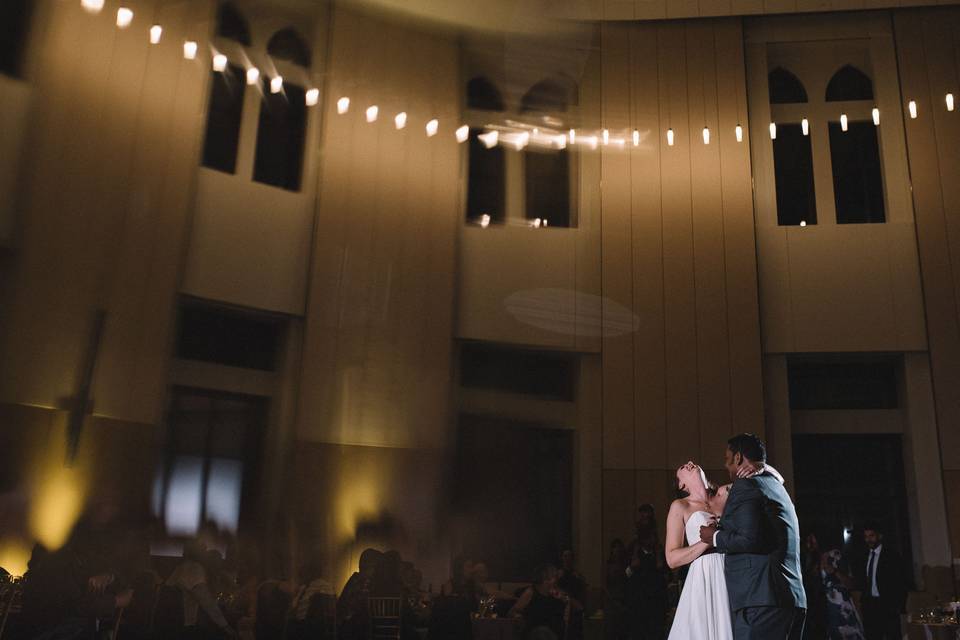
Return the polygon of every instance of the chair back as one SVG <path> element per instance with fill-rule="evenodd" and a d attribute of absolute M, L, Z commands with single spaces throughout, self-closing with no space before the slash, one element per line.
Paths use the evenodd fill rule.
<path fill-rule="evenodd" d="M 21 581 L 5 581 L 0 584 L 0 639 L 2 639 L 7 628 L 11 615 L 17 615 L 21 610 L 23 590 Z"/>
<path fill-rule="evenodd" d="M 370 636 L 372 640 L 399 640 L 401 636 L 401 621 L 402 599 L 398 597 L 368 597 L 368 606 L 371 620 L 370 629 Z"/>

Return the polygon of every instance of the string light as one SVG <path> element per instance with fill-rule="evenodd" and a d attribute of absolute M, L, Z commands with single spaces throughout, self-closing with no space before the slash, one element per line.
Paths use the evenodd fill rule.
<path fill-rule="evenodd" d="M 666 137 L 668 146 L 674 146 L 674 132 L 672 128 L 668 128 L 667 132 L 666 133 Z"/>
<path fill-rule="evenodd" d="M 915 101 L 911 100 L 908 104 L 908 108 L 911 119 L 916 119 L 918 115 L 917 105 Z"/>
<path fill-rule="evenodd" d="M 130 9 L 126 7 L 121 7 L 117 9 L 116 22 L 117 27 L 124 29 L 130 26 L 134 16 L 134 12 Z"/>
<path fill-rule="evenodd" d="M 875 126 L 879 126 L 880 122 L 880 113 L 879 108 L 875 107 L 872 110 L 872 116 L 873 122 Z"/>
<path fill-rule="evenodd" d="M 155 23 L 150 29 L 150 43 L 155 45 L 160 43 L 162 37 L 163 29 L 161 25 Z"/>
<path fill-rule="evenodd" d="M 432 119 L 428 121 L 425 127 L 426 135 L 429 137 L 435 136 L 438 131 L 439 124 L 437 119 Z"/>
<path fill-rule="evenodd" d="M 258 82 L 260 75 L 260 71 L 255 67 L 250 67 L 246 72 L 246 79 L 248 85 L 254 85 Z M 272 85 L 271 88 L 272 91 Z"/>
<path fill-rule="evenodd" d="M 587 143 L 590 147 L 592 150 L 596 150 L 598 147 L 598 137 L 596 136 L 591 136 L 587 138 Z"/>
<path fill-rule="evenodd" d="M 213 70 L 217 72 L 225 72 L 228 62 L 227 56 L 223 54 L 217 54 L 213 56 L 212 62 Z"/>
<path fill-rule="evenodd" d="M 396 115 L 394 119 L 395 127 L 398 130 L 405 128 L 407 120 L 407 116 L 406 112 L 401 112 Z"/>
<path fill-rule="evenodd" d="M 575 129 L 570 129 L 569 132 L 569 143 L 571 144 L 575 144 L 576 142 L 576 133 Z"/>
<path fill-rule="evenodd" d="M 185 59 L 189 60 L 193 60 L 197 57 L 198 46 L 197 42 L 193 41 L 185 41 L 183 45 L 183 54 Z"/>
<path fill-rule="evenodd" d="M 743 129 L 741 125 L 737 124 L 735 128 L 735 133 L 736 139 L 738 143 L 743 141 Z"/>
<path fill-rule="evenodd" d="M 340 97 L 337 102 L 337 110 L 338 114 L 342 115 L 347 113 L 349 109 L 350 103 L 350 99 L 347 97 Z"/>
<path fill-rule="evenodd" d="M 772 122 L 771 122 L 769 126 L 769 130 L 770 136 L 772 140 L 775 140 L 777 135 L 777 127 L 776 123 Z"/>
<path fill-rule="evenodd" d="M 638 146 L 640 142 L 640 135 L 638 130 L 634 129 L 632 134 L 632 138 L 633 146 Z"/>
<path fill-rule="evenodd" d="M 702 136 L 704 145 L 709 145 L 710 141 L 710 131 L 708 127 L 704 127 L 702 131 Z"/>
<path fill-rule="evenodd" d="M 840 119 L 841 128 L 843 132 L 849 131 L 848 130 L 848 120 L 846 114 L 841 114 Z"/>
<path fill-rule="evenodd" d="M 804 137 L 809 135 L 809 122 L 807 118 L 803 118 L 801 122 L 802 133 Z"/>
<path fill-rule="evenodd" d="M 799 226 L 804 227 L 808 226 L 805 220 L 801 220 L 799 224 Z"/>
<path fill-rule="evenodd" d="M 462 143 L 467 141 L 469 137 L 469 128 L 467 125 L 463 125 L 456 129 L 455 136 L 458 143 Z"/>
<path fill-rule="evenodd" d="M 319 89 L 315 88 L 311 88 L 306 92 L 305 97 L 305 101 L 307 106 L 316 106 L 319 101 Z"/>
<path fill-rule="evenodd" d="M 478 135 L 478 139 L 482 142 L 487 149 L 494 148 L 492 147 L 496 146 L 499 140 L 499 133 L 496 129 L 487 133 Z"/>
<path fill-rule="evenodd" d="M 559 134 L 556 139 L 557 148 L 562 150 L 566 148 L 567 144 L 567 139 L 565 135 Z"/>
<path fill-rule="evenodd" d="M 365 115 L 367 123 L 372 123 L 378 120 L 378 116 L 379 110 L 377 105 L 372 105 L 366 109 Z"/>
<path fill-rule="evenodd" d="M 104 7 L 105 0 L 81 0 L 81 5 L 83 9 L 92 14 L 97 14 L 101 12 Z"/>
<path fill-rule="evenodd" d="M 602 141 L 604 145 L 608 145 L 609 143 L 609 132 L 607 129 L 603 129 L 602 132 Z"/>
<path fill-rule="evenodd" d="M 541 218 L 535 218 L 532 222 L 531 220 L 530 226 L 533 228 L 540 228 L 541 224 Z"/>
<path fill-rule="evenodd" d="M 491 220 L 490 214 L 482 214 L 480 217 L 480 223 L 481 228 L 485 228 L 489 227 Z"/>
<path fill-rule="evenodd" d="M 519 150 L 525 148 L 529 144 L 530 138 L 530 132 L 525 131 L 521 133 L 517 141 L 517 149 Z"/>
<path fill-rule="evenodd" d="M 945 97 L 946 109 L 950 112 L 954 111 L 954 95 L 951 93 L 947 93 Z"/>
<path fill-rule="evenodd" d="M 272 94 L 276 94 L 280 93 L 283 89 L 283 77 L 278 75 L 272 78 L 270 84 L 270 90 Z"/>

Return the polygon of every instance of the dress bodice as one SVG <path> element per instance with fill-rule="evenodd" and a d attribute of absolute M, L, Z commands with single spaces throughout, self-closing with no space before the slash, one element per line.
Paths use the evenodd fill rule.
<path fill-rule="evenodd" d="M 714 515 L 706 511 L 701 510 L 693 513 L 689 518 L 685 526 L 686 541 L 688 545 L 692 545 L 700 541 L 700 527 L 707 524 Z"/>

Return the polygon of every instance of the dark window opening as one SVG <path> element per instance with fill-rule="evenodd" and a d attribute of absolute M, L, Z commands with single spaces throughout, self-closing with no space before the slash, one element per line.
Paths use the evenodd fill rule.
<path fill-rule="evenodd" d="M 808 101 L 807 93 L 803 85 L 795 75 L 788 71 L 782 68 L 777 68 L 770 72 L 768 77 L 769 91 L 769 100 L 771 104 L 781 104 L 804 103 Z"/>
<path fill-rule="evenodd" d="M 170 535 L 177 536 L 193 536 L 201 526 L 211 525 L 222 531 L 233 533 L 256 523 L 259 517 L 257 491 L 264 436 L 267 424 L 269 403 L 266 398 L 174 386 L 167 416 L 168 438 L 163 468 L 158 475 L 154 489 L 153 510 L 155 515 L 162 518 Z"/>
<path fill-rule="evenodd" d="M 179 324 L 175 352 L 177 358 L 202 361 L 237 367 L 269 371 L 275 371 L 278 365 L 278 355 L 283 335 L 283 321 L 279 318 L 219 306 L 207 305 L 191 301 L 181 305 L 179 313 Z"/>
<path fill-rule="evenodd" d="M 461 348 L 461 383 L 463 387 L 484 389 L 536 396 L 548 399 L 571 401 L 575 400 L 578 362 L 576 355 L 558 352 L 549 352 L 512 348 L 480 343 L 464 343 Z"/>
<path fill-rule="evenodd" d="M 0 73 L 16 77 L 22 77 L 23 67 L 29 29 L 34 2 L 30 0 L 3 0 L 0 4 Z"/>
<path fill-rule="evenodd" d="M 829 82 L 825 93 L 826 101 L 843 101 L 872 100 L 874 96 L 871 78 L 854 66 L 846 65 L 836 72 Z"/>
<path fill-rule="evenodd" d="M 236 7 L 231 2 L 224 2 L 219 6 L 217 18 L 217 36 L 236 41 L 241 44 L 247 46 L 251 46 L 251 38 L 249 28 L 246 20 Z"/>
<path fill-rule="evenodd" d="M 526 218 L 531 220 L 539 218 L 550 226 L 563 227 L 576 226 L 571 224 L 570 205 L 570 156 L 565 148 L 564 150 L 537 151 L 529 150 L 524 154 L 525 170 Z"/>
<path fill-rule="evenodd" d="M 529 89 L 521 100 L 521 112 L 563 112 L 567 110 L 568 105 L 575 101 L 575 91 L 561 82 L 552 80 L 542 80 Z"/>
<path fill-rule="evenodd" d="M 500 93 L 497 89 L 489 80 L 484 77 L 474 77 L 467 83 L 466 98 L 467 108 L 474 110 L 499 111 L 504 111 L 505 107 Z"/>
<path fill-rule="evenodd" d="M 267 51 L 269 55 L 278 60 L 285 60 L 306 68 L 310 66 L 311 58 L 311 51 L 299 34 L 293 28 L 285 28 L 275 33 L 270 39 L 267 46 Z"/>
<path fill-rule="evenodd" d="M 506 177 L 504 149 L 498 145 L 488 149 L 478 137 L 484 131 L 477 129 L 470 130 L 467 200 L 466 219 L 475 223 L 486 214 L 491 222 L 503 222 L 505 215 L 505 185 Z"/>
<path fill-rule="evenodd" d="M 857 121 L 848 123 L 848 131 L 844 132 L 838 122 L 829 123 L 829 132 L 836 212 L 838 224 L 874 223 L 885 223 L 884 192 L 877 129 L 872 122 Z"/>
<path fill-rule="evenodd" d="M 570 547 L 572 540 L 572 503 L 573 433 L 567 430 L 546 428 L 542 425 L 507 421 L 502 419 L 465 415 L 460 420 L 453 502 L 454 512 L 463 518 L 463 553 L 488 564 L 492 580 L 528 582 L 535 566 L 548 562 L 554 563 L 562 550 Z M 507 478 L 507 482 L 490 482 L 491 478 Z"/>
<path fill-rule="evenodd" d="M 777 210 L 778 225 L 784 226 L 805 224 L 810 225 L 817 223 L 811 142 L 809 136 L 804 136 L 800 124 L 783 124 L 777 126 L 777 135 L 773 142 Z"/>
<path fill-rule="evenodd" d="M 870 362 L 793 362 L 788 365 L 790 408 L 796 410 L 849 410 L 894 409 L 899 407 L 898 386 L 898 364 L 894 359 Z"/>
<path fill-rule="evenodd" d="M 255 181 L 293 191 L 298 191 L 301 185 L 306 126 L 305 90 L 301 87 L 285 83 L 283 92 L 272 94 L 265 88 L 260 114 L 255 154 L 254 177 Z"/>
<path fill-rule="evenodd" d="M 207 121 L 202 160 L 202 166 L 230 173 L 235 173 L 245 90 L 244 73 L 243 69 L 230 64 L 224 72 L 212 72 L 210 100 L 208 106 Z"/>

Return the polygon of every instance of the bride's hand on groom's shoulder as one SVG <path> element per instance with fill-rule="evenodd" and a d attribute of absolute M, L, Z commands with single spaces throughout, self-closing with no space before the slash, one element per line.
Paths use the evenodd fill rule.
<path fill-rule="evenodd" d="M 756 463 L 748 461 L 745 461 L 741 467 L 737 471 L 737 477 L 738 479 L 754 477 L 763 473 L 764 473 L 766 464 L 762 463 Z"/>

